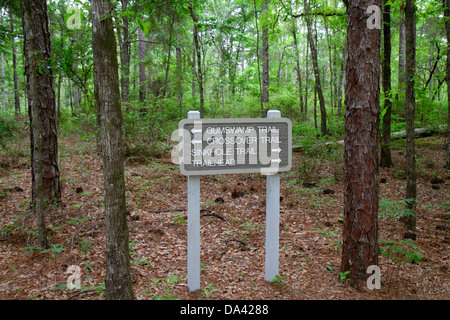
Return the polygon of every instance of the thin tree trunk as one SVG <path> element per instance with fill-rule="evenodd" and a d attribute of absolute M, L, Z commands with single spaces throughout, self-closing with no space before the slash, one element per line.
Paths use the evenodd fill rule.
<path fill-rule="evenodd" d="M 378 174 L 379 170 L 378 155 L 380 77 L 380 54 L 381 32 L 377 29 L 368 29 L 367 24 L 368 16 L 365 12 L 368 7 L 374 4 L 381 8 L 381 0 L 356 0 L 348 2 L 347 29 L 348 58 L 346 67 L 345 106 L 344 183 L 344 220 L 342 242 L 342 249 L 341 272 L 349 272 L 350 285 L 357 288 L 365 285 L 368 276 L 366 272 L 369 265 L 378 265 L 378 207 L 379 195 Z"/>
<path fill-rule="evenodd" d="M 344 45 L 343 54 L 343 60 L 341 64 L 341 73 L 339 77 L 338 91 L 337 112 L 337 116 L 339 119 L 342 115 L 342 93 L 343 83 L 345 72 L 346 61 L 347 55 L 347 44 Z"/>
<path fill-rule="evenodd" d="M 14 93 L 14 99 L 15 113 L 16 115 L 20 114 L 20 99 L 18 85 L 17 63 L 16 62 L 16 50 L 15 39 L 14 26 L 13 13 L 11 9 L 9 9 L 10 21 L 11 40 L 12 44 L 12 51 L 13 67 L 13 71 Z"/>
<path fill-rule="evenodd" d="M 256 47 L 256 55 L 258 71 L 258 79 L 260 94 L 260 105 L 261 103 L 260 110 L 262 115 L 264 118 L 264 109 L 262 95 L 261 73 L 260 68 L 260 63 L 259 44 L 260 40 L 258 39 L 260 38 L 259 33 L 258 21 L 256 4 L 256 0 L 253 1 L 254 5 L 255 24 L 256 30 L 256 41 L 257 39 Z"/>
<path fill-rule="evenodd" d="M 447 147 L 446 164 L 446 168 L 450 171 L 450 0 L 444 0 L 444 5 L 445 9 L 444 11 L 446 20 L 445 25 L 446 23 L 447 48 L 447 54 L 446 71 L 447 93 L 448 104 L 448 108 L 447 131 L 448 129 L 447 138 Z"/>
<path fill-rule="evenodd" d="M 106 275 L 105 284 L 106 300 L 130 300 L 134 299 L 130 268 L 129 245 L 129 239 L 126 214 L 123 144 L 122 139 L 122 117 L 120 97 L 116 42 L 113 28 L 111 7 L 109 1 L 93 0 L 92 5 L 94 76 L 94 85 L 96 103 L 101 112 L 104 188 L 106 239 Z"/>
<path fill-rule="evenodd" d="M 25 70 L 27 77 L 27 88 L 31 130 L 32 160 L 32 178 L 34 198 L 37 220 L 39 245 L 42 249 L 47 247 L 47 242 L 45 220 L 45 212 L 49 202 L 58 196 L 46 193 L 48 175 L 52 173 L 47 171 L 46 161 L 50 161 L 57 173 L 57 162 L 54 154 L 49 154 L 50 149 L 55 152 L 57 146 L 55 122 L 55 97 L 53 85 L 53 79 L 50 64 L 51 50 L 50 35 L 48 27 L 47 5 L 45 0 L 36 1 L 20 0 L 23 26 L 24 42 Z"/>
<path fill-rule="evenodd" d="M 138 30 L 138 40 L 139 62 L 139 100 L 140 102 L 144 102 L 146 98 L 146 89 L 145 84 L 146 80 L 145 69 L 145 49 L 144 36 L 143 32 L 139 27 Z"/>
<path fill-rule="evenodd" d="M 48 21 L 46 1 L 38 1 L 22 0 L 21 4 L 23 28 L 24 32 L 24 54 L 26 61 L 25 66 L 27 77 L 28 104 L 30 119 L 30 134 L 31 162 L 41 161 L 43 190 L 46 203 L 55 203 L 61 201 L 61 192 L 58 163 L 58 147 L 56 121 L 56 111 L 54 85 L 54 79 L 50 65 L 51 51 L 51 42 Z M 35 167 L 33 164 L 32 169 L 32 202 L 35 202 L 40 192 L 37 188 L 41 182 L 40 177 L 36 177 Z M 36 138 L 42 143 L 41 148 L 40 160 L 35 158 L 34 150 L 40 146 L 35 144 Z M 33 128 L 37 129 L 32 119 L 39 119 L 40 134 L 36 137 Z"/>
<path fill-rule="evenodd" d="M 183 84 L 182 63 L 182 56 L 181 47 L 179 43 L 180 39 L 180 38 L 179 30 L 176 35 L 176 39 L 177 43 L 176 48 L 177 73 L 177 100 L 181 119 L 183 116 L 183 110 L 182 106 L 183 96 Z M 178 26 L 178 29 L 180 29 L 180 26 Z"/>
<path fill-rule="evenodd" d="M 304 4 L 305 10 L 305 16 L 307 24 L 307 31 L 313 64 L 314 73 L 315 77 L 315 85 L 317 92 L 319 103 L 321 115 L 321 132 L 323 136 L 328 134 L 326 122 L 326 114 L 325 103 L 321 84 L 320 73 L 318 62 L 316 45 L 312 35 L 310 15 L 309 12 L 309 1 L 305 0 Z"/>
<path fill-rule="evenodd" d="M 305 71 L 305 95 L 304 114 L 304 118 L 307 119 L 308 104 L 308 100 L 309 82 L 309 37 L 307 37 L 306 52 L 306 57 L 305 62 L 306 66 Z"/>
<path fill-rule="evenodd" d="M 266 109 L 269 102 L 269 90 L 268 92 L 269 86 L 269 49 L 268 30 L 267 21 L 264 29 L 263 27 L 261 41 L 262 39 L 262 51 L 261 55 L 262 63 L 262 107 L 263 105 L 262 113 L 262 117 L 264 117 L 266 113 L 265 109 Z M 268 8 L 269 0 L 265 0 L 265 2 L 262 8 L 262 15 L 264 16 L 268 15 Z"/>
<path fill-rule="evenodd" d="M 383 23 L 383 29 L 384 51 L 382 65 L 382 83 L 384 94 L 384 112 L 382 127 L 381 154 L 380 165 L 383 167 L 392 167 L 393 165 L 390 146 L 391 140 L 391 108 L 392 110 L 391 93 L 391 37 L 390 24 L 391 16 L 390 12 L 391 6 L 384 4 Z M 386 3 L 386 0 L 383 2 Z"/>
<path fill-rule="evenodd" d="M 299 53 L 297 39 L 296 26 L 294 22 L 292 24 L 292 30 L 294 42 L 295 51 L 296 59 L 296 63 L 297 77 L 299 96 L 300 111 L 303 115 L 304 111 L 303 103 L 302 86 L 302 76 L 300 68 Z"/>
<path fill-rule="evenodd" d="M 327 24 L 328 22 L 326 18 L 327 17 L 324 17 L 324 21 L 328 51 L 329 64 L 330 72 L 330 104 L 332 109 L 331 111 L 331 115 L 333 115 L 333 108 L 335 105 L 335 93 L 333 90 L 333 88 L 335 80 L 335 74 L 333 70 L 332 56 L 331 49 L 331 42 Z M 324 74 L 325 76 L 325 71 Z M 325 84 L 325 79 L 324 82 Z"/>
<path fill-rule="evenodd" d="M 118 38 L 122 40 L 120 42 L 121 78 L 121 90 L 122 104 L 123 102 L 127 108 L 130 100 L 129 96 L 130 74 L 130 53 L 129 30 L 129 21 L 127 15 L 123 15 L 122 20 L 122 35 Z M 128 0 L 121 0 L 122 6 L 122 12 L 126 12 L 128 9 Z"/>
<path fill-rule="evenodd" d="M 415 92 L 414 87 L 415 83 L 416 55 L 416 51 L 415 47 L 416 43 L 415 6 L 414 0 L 406 0 L 405 13 L 406 41 L 406 82 L 405 101 L 406 123 L 406 177 L 407 185 L 406 190 L 407 208 L 411 210 L 412 214 L 405 216 L 404 222 L 406 229 L 415 230 L 416 226 L 416 203 L 417 189 L 415 161 L 415 143 L 414 139 L 415 119 Z"/>
<path fill-rule="evenodd" d="M 62 63 L 62 57 L 64 42 L 64 32 L 65 26 L 64 28 L 65 22 L 64 16 L 65 11 L 64 2 L 60 2 L 60 7 L 61 21 L 60 26 L 61 30 L 60 49 L 59 59 Z M 60 119 L 61 113 L 61 90 L 62 74 L 60 66 L 58 69 L 58 83 L 57 104 L 57 128 L 59 128 Z"/>
<path fill-rule="evenodd" d="M 4 52 L 1 52 L 1 74 L 2 80 L 1 78 L 2 86 L 2 96 L 1 94 L 2 106 L 5 111 L 6 109 L 6 89 L 5 82 L 6 84 L 5 73 L 5 65 Z M 3 15 L 1 11 L 0 13 L 0 25 L 2 25 L 3 21 Z"/>
<path fill-rule="evenodd" d="M 406 81 L 406 62 L 405 58 L 406 40 L 405 18 L 405 14 L 404 9 L 400 10 L 399 33 L 399 56 L 398 79 L 398 90 L 404 90 L 404 88 Z"/>
<path fill-rule="evenodd" d="M 195 69 L 196 63 L 196 52 L 194 38 L 193 40 L 193 45 L 192 62 L 192 66 L 191 64 L 192 70 L 192 85 L 191 83 L 192 93 L 193 108 L 195 111 L 196 105 L 196 73 L 197 73 Z"/>
<path fill-rule="evenodd" d="M 204 106 L 203 81 L 203 77 L 201 65 L 201 52 L 199 47 L 198 34 L 198 19 L 193 9 L 192 4 L 192 0 L 191 0 L 189 4 L 189 7 L 191 16 L 194 23 L 194 30 L 193 34 L 195 47 L 197 56 L 197 63 L 198 69 L 197 74 L 197 78 L 199 86 L 200 102 L 200 115 L 202 119 L 204 115 Z"/>
<path fill-rule="evenodd" d="M 172 18 L 172 20 L 170 30 L 169 39 L 168 50 L 166 67 L 165 74 L 165 78 L 162 96 L 163 100 L 164 99 L 166 94 L 168 83 L 168 77 L 170 66 L 171 53 L 172 43 L 173 26 L 175 22 L 175 18 Z"/>

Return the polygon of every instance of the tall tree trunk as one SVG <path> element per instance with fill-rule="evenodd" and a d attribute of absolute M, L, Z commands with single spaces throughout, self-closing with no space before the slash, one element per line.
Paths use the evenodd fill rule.
<path fill-rule="evenodd" d="M 406 62 L 405 58 L 406 42 L 405 16 L 405 14 L 404 9 L 400 10 L 399 33 L 399 56 L 398 79 L 398 90 L 403 92 L 406 81 Z"/>
<path fill-rule="evenodd" d="M 447 147 L 446 164 L 446 168 L 450 171 L 450 0 L 444 0 L 444 5 L 445 9 L 444 11 L 446 20 L 445 21 L 446 28 L 447 44 L 447 53 L 446 72 L 447 94 L 448 103 L 448 107 L 447 132 L 448 130 L 447 137 Z"/>
<path fill-rule="evenodd" d="M 331 115 L 333 115 L 333 109 L 335 105 L 335 93 L 333 89 L 334 84 L 335 80 L 335 74 L 333 68 L 332 56 L 331 45 L 330 35 L 328 29 L 328 21 L 325 16 L 324 18 L 324 22 L 326 39 L 327 40 L 328 52 L 329 63 L 330 75 L 330 99 L 331 111 Z M 325 75 L 325 70 L 324 72 L 324 77 Z M 324 82 L 325 84 L 325 79 Z"/>
<path fill-rule="evenodd" d="M 14 93 L 14 99 L 15 113 L 16 115 L 20 114 L 20 101 L 18 85 L 17 63 L 16 62 L 16 50 L 15 39 L 14 26 L 13 13 L 11 8 L 9 9 L 10 21 L 10 28 L 11 36 L 12 48 L 13 70 Z"/>
<path fill-rule="evenodd" d="M 183 96 L 183 82 L 182 61 L 182 56 L 181 47 L 179 43 L 180 39 L 180 36 L 179 31 L 181 28 L 181 26 L 177 26 L 178 30 L 176 36 L 177 46 L 176 44 L 176 48 L 177 80 L 177 100 L 180 113 L 180 117 L 183 118 L 183 110 L 182 106 Z"/>
<path fill-rule="evenodd" d="M 164 99 L 166 94 L 168 83 L 168 77 L 170 66 L 171 53 L 172 43 L 173 28 L 175 21 L 175 17 L 173 17 L 171 23 L 169 38 L 168 50 L 166 67 L 165 74 L 165 78 L 162 96 L 163 100 Z"/>
<path fill-rule="evenodd" d="M 130 55 L 129 28 L 129 21 L 127 15 L 123 15 L 122 20 L 122 31 L 121 36 L 118 38 L 122 40 L 120 42 L 121 78 L 121 92 L 122 102 L 127 108 L 130 100 L 129 96 L 130 74 Z M 128 9 L 128 0 L 121 0 L 122 8 L 122 12 L 126 12 Z"/>
<path fill-rule="evenodd" d="M 367 275 L 366 271 L 369 266 L 378 264 L 378 206 L 379 195 L 378 174 L 379 170 L 378 153 L 379 120 L 380 108 L 379 104 L 380 86 L 380 55 L 381 33 L 379 29 L 369 29 L 366 22 L 369 17 L 365 9 L 374 4 L 381 8 L 381 0 L 357 0 L 348 2 L 347 30 L 348 57 L 346 66 L 345 107 L 345 136 L 344 159 L 345 163 L 344 184 L 344 217 L 341 272 L 349 272 L 350 284 L 354 287 L 359 287 L 366 284 Z"/>
<path fill-rule="evenodd" d="M 146 80 L 145 69 L 145 50 L 144 35 L 143 31 L 139 28 L 138 29 L 138 40 L 139 62 L 139 100 L 140 102 L 144 102 L 146 98 L 146 88 L 145 84 Z"/>
<path fill-rule="evenodd" d="M 343 83 L 345 72 L 346 61 L 347 55 L 347 44 L 344 45 L 343 54 L 343 59 L 341 65 L 341 73 L 339 76 L 338 88 L 337 93 L 338 97 L 337 106 L 337 116 L 339 119 L 342 115 L 342 93 Z"/>
<path fill-rule="evenodd" d="M 269 103 L 269 90 L 268 92 L 269 86 L 269 51 L 268 30 L 267 21 L 262 31 L 262 38 L 261 36 L 262 44 L 262 50 L 261 54 L 262 64 L 262 107 L 263 105 L 262 113 L 262 117 L 264 117 L 268 108 L 267 104 Z M 264 16 L 268 15 L 268 8 L 269 0 L 265 0 L 265 2 L 262 8 L 262 15 Z"/>
<path fill-rule="evenodd" d="M 309 82 L 309 37 L 307 37 L 306 52 L 306 58 L 305 65 L 306 63 L 305 72 L 305 95 L 304 114 L 304 118 L 307 119 L 308 106 L 308 102 Z"/>
<path fill-rule="evenodd" d="M 200 104 L 200 115 L 202 119 L 204 115 L 204 105 L 203 82 L 203 77 L 201 63 L 201 52 L 199 47 L 198 34 L 198 19 L 193 9 L 192 4 L 192 0 L 191 0 L 189 4 L 190 13 L 193 21 L 194 23 L 194 30 L 193 34 L 197 61 L 198 70 L 197 71 L 197 78 L 199 86 Z"/>
<path fill-rule="evenodd" d="M 25 70 L 27 78 L 27 88 L 30 119 L 32 174 L 33 193 L 37 219 L 39 246 L 43 248 L 47 247 L 47 242 L 45 220 L 45 212 L 49 202 L 55 199 L 60 200 L 59 179 L 57 161 L 57 139 L 55 123 L 55 98 L 53 78 L 50 66 L 51 49 L 50 36 L 48 25 L 47 5 L 45 0 L 36 1 L 20 0 L 24 39 Z M 57 194 L 47 193 L 52 189 L 48 182 L 59 182 L 55 185 Z"/>
<path fill-rule="evenodd" d="M 312 32 L 311 21 L 309 11 L 309 1 L 305 0 L 304 4 L 305 10 L 305 16 L 307 24 L 307 29 L 308 39 L 311 51 L 311 57 L 312 59 L 315 78 L 315 85 L 317 92 L 319 103 L 321 115 L 321 131 L 322 135 L 328 135 L 326 120 L 326 111 L 324 98 L 321 84 L 320 73 L 318 62 L 316 44 L 313 37 Z"/>
<path fill-rule="evenodd" d="M 111 6 L 109 1 L 103 0 L 92 0 L 93 45 L 95 96 L 96 102 L 101 113 L 101 119 L 103 162 L 106 240 L 106 277 L 105 281 L 106 299 L 121 300 L 127 300 L 134 299 L 130 270 L 129 239 L 126 215 L 124 168 L 122 133 L 122 118 L 119 83 L 116 42 L 113 28 Z"/>
<path fill-rule="evenodd" d="M 384 51 L 382 63 L 382 83 L 384 94 L 384 113 L 382 127 L 381 154 L 380 165 L 383 167 L 392 167 L 393 165 L 390 146 L 391 140 L 391 111 L 392 107 L 391 96 L 392 98 L 391 89 L 391 50 L 390 11 L 391 7 L 390 4 L 386 4 L 387 0 L 384 0 L 383 27 L 383 35 L 384 46 L 383 44 Z"/>
<path fill-rule="evenodd" d="M 296 25 L 293 21 L 292 26 L 292 30 L 294 42 L 295 51 L 296 59 L 297 80 L 298 86 L 299 95 L 300 111 L 303 115 L 304 111 L 303 103 L 302 86 L 302 74 L 300 68 L 299 53 L 297 39 Z"/>
<path fill-rule="evenodd" d="M 62 60 L 64 41 L 65 21 L 64 16 L 65 18 L 65 9 L 64 2 L 60 2 L 60 6 L 59 8 L 61 17 L 60 29 L 61 27 L 60 44 L 60 50 L 59 59 L 62 64 Z M 59 128 L 60 119 L 61 113 L 61 92 L 62 74 L 60 66 L 58 69 L 58 80 L 57 107 L 57 128 Z"/>
<path fill-rule="evenodd" d="M 262 117 L 264 117 L 264 110 L 262 94 L 261 74 L 260 67 L 260 60 L 259 47 L 260 37 L 259 33 L 258 20 L 256 4 L 256 0 L 253 0 L 254 8 L 255 21 L 256 33 L 256 41 L 257 39 L 256 48 L 256 54 L 258 73 L 258 79 L 260 95 L 260 109 Z"/>
<path fill-rule="evenodd" d="M 195 42 L 193 38 L 193 43 L 192 62 L 192 66 L 191 64 L 192 70 L 192 81 L 191 86 L 192 94 L 193 108 L 195 111 L 196 105 L 196 62 L 196 55 Z"/>
<path fill-rule="evenodd" d="M 22 0 L 21 4 L 24 39 L 25 70 L 27 77 L 28 104 L 30 119 L 30 134 L 31 162 L 36 164 L 35 149 L 40 147 L 35 144 L 36 139 L 40 140 L 42 153 L 40 155 L 41 159 L 42 173 L 41 177 L 36 177 L 35 166 L 32 166 L 32 202 L 36 201 L 40 191 L 36 188 L 40 184 L 42 179 L 44 196 L 47 203 L 61 202 L 61 190 L 59 177 L 58 156 L 58 147 L 56 121 L 56 110 L 54 86 L 54 80 L 50 64 L 51 52 L 51 42 L 48 21 L 46 1 L 38 1 Z M 37 128 L 35 122 L 39 118 L 40 134 L 36 137 L 33 128 Z"/>
<path fill-rule="evenodd" d="M 416 55 L 416 51 L 415 47 L 416 43 L 415 5 L 414 0 L 406 0 L 405 13 L 406 41 L 406 80 L 405 101 L 406 123 L 406 177 L 407 185 L 406 190 L 407 208 L 411 210 L 412 214 L 406 216 L 404 220 L 405 227 L 411 230 L 415 230 L 416 226 L 416 218 L 415 214 L 417 189 L 415 161 L 415 143 L 414 139 L 415 105 L 415 92 L 414 87 L 415 83 Z"/>
<path fill-rule="evenodd" d="M 1 78 L 2 92 L 1 98 L 2 102 L 2 106 L 5 111 L 6 109 L 6 89 L 5 82 L 6 84 L 5 73 L 5 67 L 4 52 L 2 51 L 0 56 L 1 58 L 1 74 L 2 80 Z M 2 25 L 3 21 L 3 15 L 1 11 L 0 13 L 0 25 Z"/>

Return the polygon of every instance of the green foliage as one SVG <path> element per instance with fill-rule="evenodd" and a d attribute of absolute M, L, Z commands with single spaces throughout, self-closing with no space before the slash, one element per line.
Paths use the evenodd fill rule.
<path fill-rule="evenodd" d="M 173 296 L 172 291 L 179 282 L 179 281 L 183 279 L 186 275 L 179 276 L 173 275 L 169 275 L 163 279 L 151 279 L 152 285 L 144 292 L 152 295 L 154 290 L 160 290 L 159 287 L 163 287 L 164 293 L 163 295 L 156 294 L 152 296 L 154 300 L 178 300 L 182 298 Z"/>
<path fill-rule="evenodd" d="M 414 199 L 399 200 L 395 200 L 381 199 L 379 202 L 379 216 L 383 218 L 387 218 L 391 219 L 398 218 L 410 215 L 414 215 L 414 210 L 411 210 L 406 207 L 407 203 Z"/>
<path fill-rule="evenodd" d="M 287 276 L 285 276 L 275 275 L 274 279 L 271 280 L 271 284 L 278 285 L 284 285 L 287 283 L 283 280 L 287 278 Z"/>
<path fill-rule="evenodd" d="M 60 244 L 54 244 L 49 247 L 50 248 L 44 249 L 39 246 L 32 246 L 20 248 L 23 250 L 27 250 L 26 253 L 27 254 L 31 252 L 33 252 L 40 251 L 40 255 L 41 254 L 50 252 L 52 254 L 52 258 L 56 258 L 55 257 L 57 253 L 61 253 L 63 251 L 67 249 L 60 247 Z"/>
<path fill-rule="evenodd" d="M 420 247 L 417 246 L 411 239 L 395 240 L 389 240 L 379 239 L 379 253 L 383 256 L 389 259 L 394 263 L 408 263 L 413 264 L 418 262 L 422 262 L 423 254 Z"/>
<path fill-rule="evenodd" d="M 352 280 L 349 277 L 350 271 L 343 271 L 345 272 L 340 272 L 339 275 L 341 282 L 345 283 L 346 282 Z"/>
<path fill-rule="evenodd" d="M 168 120 L 171 118 L 170 112 L 163 112 L 156 109 L 148 108 L 139 108 L 139 104 L 124 111 L 123 116 L 124 120 L 123 124 L 125 156 L 138 161 L 145 161 L 152 157 L 160 157 L 166 153 L 170 148 L 169 144 L 171 132 L 176 129 L 176 124 Z"/>
<path fill-rule="evenodd" d="M 187 224 L 187 220 L 184 218 L 183 214 L 178 212 L 175 212 L 171 214 L 175 217 L 174 218 L 173 221 L 178 222 L 182 224 Z"/>
<path fill-rule="evenodd" d="M 211 295 L 218 289 L 214 288 L 213 284 L 209 283 L 208 285 L 203 288 L 203 292 L 202 297 L 207 298 Z"/>
<path fill-rule="evenodd" d="M 4 112 L 0 113 L 0 145 L 1 149 L 6 147 L 6 143 L 9 139 L 13 137 L 15 132 L 18 128 L 17 125 L 18 123 L 12 113 L 2 113 Z"/>

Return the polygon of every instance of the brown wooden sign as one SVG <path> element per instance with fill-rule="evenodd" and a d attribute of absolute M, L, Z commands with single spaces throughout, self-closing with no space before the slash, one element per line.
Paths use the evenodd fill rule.
<path fill-rule="evenodd" d="M 251 118 L 249 119 L 185 119 L 179 122 L 179 145 L 178 149 L 180 170 L 184 175 L 233 174 L 240 173 L 256 173 L 271 174 L 290 170 L 292 163 L 292 129 L 291 120 L 284 118 Z"/>

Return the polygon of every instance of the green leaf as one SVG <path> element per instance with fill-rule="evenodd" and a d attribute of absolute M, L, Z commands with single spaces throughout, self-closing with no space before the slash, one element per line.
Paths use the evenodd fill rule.
<path fill-rule="evenodd" d="M 138 23 L 139 27 L 143 33 L 147 36 L 149 32 L 147 24 L 139 17 L 136 17 L 136 22 Z"/>

